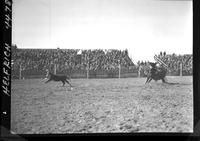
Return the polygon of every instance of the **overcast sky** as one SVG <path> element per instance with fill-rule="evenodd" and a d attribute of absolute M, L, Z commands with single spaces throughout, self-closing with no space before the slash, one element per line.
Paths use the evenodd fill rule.
<path fill-rule="evenodd" d="M 192 1 L 155 0 L 13 0 L 13 16 L 12 43 L 17 45 L 20 48 L 53 48 L 70 49 L 74 48 L 79 49 L 128 49 L 130 56 L 135 63 L 138 60 L 153 60 L 153 55 L 157 54 L 161 51 L 166 51 L 167 53 L 186 54 L 192 54 L 193 49 L 192 42 L 193 26 L 192 19 L 193 15 L 192 10 Z"/>

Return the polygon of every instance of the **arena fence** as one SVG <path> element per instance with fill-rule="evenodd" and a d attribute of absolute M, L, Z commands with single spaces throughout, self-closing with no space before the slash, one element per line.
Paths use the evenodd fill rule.
<path fill-rule="evenodd" d="M 68 75 L 72 78 L 123 78 L 134 77 L 138 77 L 138 73 L 137 69 L 133 68 L 120 67 L 120 69 L 118 68 L 110 70 L 106 70 L 102 69 L 96 70 L 78 69 L 71 70 L 69 69 L 64 70 L 60 71 L 61 70 L 54 70 L 54 69 L 51 71 L 57 74 L 64 74 Z M 46 74 L 46 72 L 45 70 L 33 69 L 21 69 L 23 68 L 19 66 L 19 67 L 12 70 L 12 78 L 15 79 L 21 79 L 38 78 L 44 78 Z"/>
<path fill-rule="evenodd" d="M 137 67 L 129 67 L 119 66 L 118 68 L 107 70 L 102 69 L 96 70 L 78 69 L 71 70 L 69 69 L 64 70 L 60 71 L 61 70 L 56 70 L 56 66 L 53 70 L 54 73 L 59 74 L 66 74 L 70 76 L 72 78 L 121 78 L 140 77 L 146 77 L 146 75 L 143 70 L 140 70 L 140 73 Z M 12 70 L 12 79 L 21 79 L 40 78 L 44 78 L 46 74 L 46 72 L 45 70 L 33 69 L 22 69 L 22 67 L 20 66 Z M 192 73 L 189 73 L 183 69 L 182 65 L 180 65 L 180 69 L 177 70 L 179 71 L 168 71 L 167 75 L 170 76 L 181 76 L 192 75 Z"/>

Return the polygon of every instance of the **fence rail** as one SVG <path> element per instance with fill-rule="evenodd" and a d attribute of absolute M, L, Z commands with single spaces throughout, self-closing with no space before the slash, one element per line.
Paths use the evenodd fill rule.
<path fill-rule="evenodd" d="M 144 70 L 140 70 L 140 72 L 139 73 L 139 69 L 135 67 L 130 68 L 128 67 L 123 67 L 119 66 L 119 68 L 112 69 L 108 70 L 100 69 L 102 70 L 95 70 L 79 69 L 69 70 L 71 69 L 59 70 L 53 70 L 55 69 L 51 70 L 57 73 L 55 74 L 64 74 L 68 75 L 72 78 L 119 78 L 138 77 L 146 77 L 146 75 L 144 72 Z M 26 78 L 24 79 L 31 78 L 38 78 L 45 77 L 46 73 L 45 70 L 33 69 L 28 69 L 24 70 L 20 69 L 23 68 L 19 66 L 18 68 L 15 68 L 15 70 L 12 70 L 12 78 L 15 79 L 21 79 Z M 168 76 L 179 76 L 192 75 L 192 73 L 187 73 L 184 69 L 183 71 L 182 66 L 179 67 L 181 68 L 177 71 L 172 71 L 167 73 Z"/>

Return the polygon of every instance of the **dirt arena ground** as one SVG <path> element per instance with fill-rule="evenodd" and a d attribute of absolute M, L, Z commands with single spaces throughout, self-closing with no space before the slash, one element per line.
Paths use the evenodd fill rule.
<path fill-rule="evenodd" d="M 40 79 L 16 80 L 12 80 L 11 103 L 11 130 L 19 134 L 46 134 L 57 133 L 61 134 L 70 133 L 122 133 L 147 132 L 193 132 L 193 84 L 191 76 L 177 77 L 168 76 L 167 79 L 169 82 L 180 83 L 174 85 L 164 84 L 160 81 L 152 81 L 151 83 L 144 85 L 146 78 L 133 78 L 111 79 L 72 79 L 71 82 L 74 87 L 72 91 L 67 85 L 63 88 L 61 82 L 51 82 L 44 85 L 44 80 Z"/>

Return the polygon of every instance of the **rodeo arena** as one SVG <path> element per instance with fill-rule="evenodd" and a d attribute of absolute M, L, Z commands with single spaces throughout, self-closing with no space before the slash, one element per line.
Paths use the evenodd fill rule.
<path fill-rule="evenodd" d="M 21 49 L 14 45 L 12 47 L 12 63 L 11 102 L 11 131 L 20 134 L 57 134 L 80 133 L 128 133 L 159 132 L 184 133 L 193 132 L 193 59 L 193 54 L 187 54 L 181 55 L 177 54 L 170 54 L 162 51 L 154 56 L 155 62 L 143 61 L 143 60 L 136 62 L 130 58 L 128 50 L 108 49 L 58 49 Z"/>

